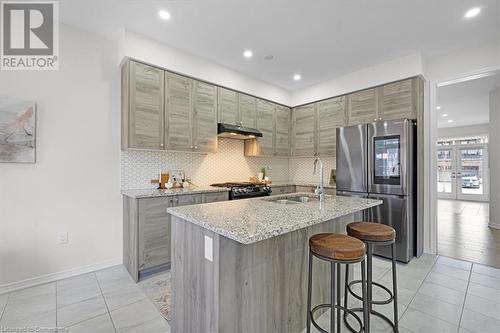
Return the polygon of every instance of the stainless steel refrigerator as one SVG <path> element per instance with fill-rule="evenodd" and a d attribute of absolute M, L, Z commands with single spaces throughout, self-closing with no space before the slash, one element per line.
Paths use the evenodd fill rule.
<path fill-rule="evenodd" d="M 396 250 L 397 261 L 408 262 L 415 256 L 420 256 L 423 250 L 422 227 L 417 225 L 416 202 L 416 124 L 411 120 L 404 120 L 383 121 L 367 124 L 341 128 L 337 128 L 337 195 L 364 197 L 382 200 L 383 204 L 361 213 L 357 218 L 362 220 L 381 223 L 392 226 L 396 231 Z M 390 258 L 390 247 L 374 247 L 374 254 Z"/>

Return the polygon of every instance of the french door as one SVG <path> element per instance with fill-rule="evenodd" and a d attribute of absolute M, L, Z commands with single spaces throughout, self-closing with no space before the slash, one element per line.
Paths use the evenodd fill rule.
<path fill-rule="evenodd" d="M 487 144 L 481 144 L 477 145 L 454 145 L 438 147 L 437 154 L 437 180 L 438 198 L 481 201 L 485 201 L 489 200 L 488 175 L 488 157 Z"/>

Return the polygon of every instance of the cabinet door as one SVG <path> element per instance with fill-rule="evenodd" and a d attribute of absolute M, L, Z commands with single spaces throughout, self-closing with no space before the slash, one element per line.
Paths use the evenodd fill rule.
<path fill-rule="evenodd" d="M 238 96 L 237 92 L 223 88 L 218 87 L 218 122 L 223 123 L 236 125 L 239 120 L 238 109 Z"/>
<path fill-rule="evenodd" d="M 390 120 L 407 118 L 412 119 L 416 118 L 415 96 L 414 92 L 416 89 L 416 79 L 410 79 L 381 86 L 380 91 L 379 117 L 383 120 Z"/>
<path fill-rule="evenodd" d="M 216 152 L 218 140 L 217 135 L 217 87 L 213 85 L 198 81 L 193 81 L 193 139 L 194 151 L 201 152 Z"/>
<path fill-rule="evenodd" d="M 303 106 L 294 109 L 293 116 L 294 121 L 293 122 L 294 133 L 293 142 L 293 155 L 297 157 L 304 157 L 315 156 L 316 150 L 315 139 L 316 117 L 316 104 L 311 104 Z"/>
<path fill-rule="evenodd" d="M 280 106 L 276 106 L 275 117 L 275 127 L 276 131 L 275 138 L 275 155 L 280 156 L 290 156 L 290 109 L 286 107 Z"/>
<path fill-rule="evenodd" d="M 318 103 L 318 147 L 317 151 L 320 156 L 336 156 L 336 128 L 343 127 L 346 125 L 345 116 L 345 98 L 344 96 L 323 101 Z"/>
<path fill-rule="evenodd" d="M 139 271 L 160 265 L 166 264 L 170 262 L 170 246 L 171 224 L 170 216 L 166 211 L 167 208 L 172 206 L 173 197 L 163 197 L 159 198 L 151 198 L 139 199 L 139 231 L 138 233 L 139 237 L 138 241 L 139 247 Z"/>
<path fill-rule="evenodd" d="M 270 156 L 274 155 L 274 121 L 275 105 L 270 102 L 258 99 L 257 102 L 257 128 L 261 131 L 263 135 L 261 138 L 257 138 L 256 140 L 258 148 L 258 156 Z"/>
<path fill-rule="evenodd" d="M 191 112 L 192 106 L 191 79 L 175 74 L 166 72 L 166 127 L 167 149 L 171 150 L 190 151 L 192 144 Z"/>
<path fill-rule="evenodd" d="M 131 61 L 129 64 L 129 71 L 128 75 L 129 83 L 128 91 L 121 92 L 129 96 L 128 103 L 129 107 L 128 114 L 128 124 L 124 124 L 128 129 L 128 144 L 125 148 L 148 149 L 163 149 L 164 141 L 164 71 L 160 69 Z"/>
<path fill-rule="evenodd" d="M 243 94 L 238 94 L 239 111 L 240 115 L 241 126 L 245 127 L 254 128 L 256 127 L 256 100 L 254 97 Z"/>
<path fill-rule="evenodd" d="M 376 120 L 378 116 L 378 88 L 373 88 L 354 93 L 348 95 L 348 101 L 347 120 L 348 126 L 351 126 L 361 124 L 370 123 Z"/>

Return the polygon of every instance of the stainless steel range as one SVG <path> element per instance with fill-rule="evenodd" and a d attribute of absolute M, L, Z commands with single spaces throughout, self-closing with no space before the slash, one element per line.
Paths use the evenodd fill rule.
<path fill-rule="evenodd" d="M 251 198 L 255 197 L 268 196 L 273 192 L 270 187 L 266 185 L 259 185 L 248 182 L 228 182 L 226 183 L 213 184 L 210 186 L 221 187 L 225 187 L 229 189 L 229 200 L 233 200 Z"/>

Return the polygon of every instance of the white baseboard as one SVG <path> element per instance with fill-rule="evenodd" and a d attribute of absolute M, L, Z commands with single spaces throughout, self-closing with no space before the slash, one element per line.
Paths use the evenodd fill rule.
<path fill-rule="evenodd" d="M 63 271 L 48 274 L 23 280 L 0 285 L 0 295 L 9 292 L 51 282 L 95 271 L 122 264 L 122 258 L 118 258 L 99 263 L 78 267 Z"/>
<path fill-rule="evenodd" d="M 490 221 L 489 226 L 490 227 L 494 229 L 499 229 L 500 231 L 500 225 L 495 223 L 491 223 Z"/>

